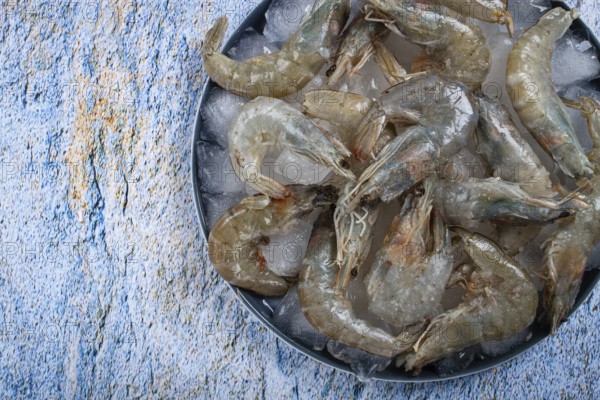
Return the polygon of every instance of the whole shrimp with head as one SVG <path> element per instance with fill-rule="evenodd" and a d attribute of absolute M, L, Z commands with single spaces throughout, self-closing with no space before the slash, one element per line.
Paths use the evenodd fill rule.
<path fill-rule="evenodd" d="M 274 198 L 283 198 L 289 195 L 289 190 L 282 184 L 270 177 L 263 175 L 260 168 L 264 158 L 271 146 L 284 147 L 291 151 L 305 156 L 316 162 L 331 168 L 338 174 L 350 180 L 355 180 L 354 174 L 349 170 L 350 164 L 344 159 L 351 154 L 341 143 L 325 133 L 298 110 L 281 100 L 264 97 L 260 97 L 242 106 L 232 123 L 228 137 L 230 156 L 234 170 L 239 179 L 257 191 Z"/>
<path fill-rule="evenodd" d="M 337 189 L 331 186 L 310 186 L 290 185 L 289 190 L 292 194 L 284 200 L 273 199 L 261 194 L 246 198 L 223 214 L 210 232 L 208 242 L 210 259 L 221 276 L 230 283 L 266 296 L 279 296 L 285 294 L 291 284 L 289 280 L 277 275 L 266 267 L 266 261 L 259 245 L 269 243 L 269 236 L 285 232 L 298 219 L 308 215 L 316 208 L 333 204 L 337 201 Z"/>
<path fill-rule="evenodd" d="M 374 262 L 365 280 L 368 294 L 370 298 L 369 309 L 389 324 L 398 328 L 422 324 L 439 313 L 441 300 L 453 267 L 450 237 L 441 217 L 433 212 L 432 203 L 435 183 L 431 180 L 426 180 L 424 184 L 424 192 L 421 197 L 409 194 L 406 199 L 400 214 L 395 217 L 390 226 L 382 247 L 378 252 Z"/>
<path fill-rule="evenodd" d="M 553 332 L 557 330 L 561 323 L 566 319 L 574 304 L 581 285 L 582 277 L 591 251 L 600 241 L 600 183 L 596 177 L 585 186 L 592 186 L 588 194 L 582 197 L 583 202 L 588 203 L 588 207 L 579 209 L 574 216 L 564 222 L 556 233 L 545 242 L 545 248 L 543 269 L 546 279 L 544 290 L 543 302 L 546 313 L 546 318 Z M 591 98 L 583 97 L 577 102 L 569 101 L 567 105 L 579 109 L 587 120 L 590 134 L 593 140 L 594 148 L 588 155 L 598 172 L 600 168 L 600 104 Z"/>
<path fill-rule="evenodd" d="M 382 356 L 391 357 L 408 350 L 414 342 L 414 338 L 403 335 L 395 337 L 383 330 L 374 326 L 365 320 L 358 318 L 351 303 L 346 296 L 345 290 L 338 289 L 336 283 L 338 279 L 337 251 L 336 246 L 337 241 L 335 231 L 333 227 L 333 209 L 322 214 L 315 225 L 300 275 L 298 290 L 300 301 L 304 315 L 314 328 L 331 339 L 368 352 Z"/>
<path fill-rule="evenodd" d="M 367 0 L 381 20 L 385 21 L 390 29 L 416 44 L 425 46 L 425 50 L 413 63 L 413 72 L 426 71 L 441 74 L 453 80 L 463 82 L 473 89 L 479 89 L 489 73 L 491 62 L 491 54 L 481 28 L 473 24 L 465 17 L 443 6 L 429 4 L 421 0 L 408 1 L 404 0 Z"/>
<path fill-rule="evenodd" d="M 347 73 L 350 77 L 359 71 L 367 62 L 370 58 L 374 55 L 387 81 L 392 85 L 399 84 L 404 78 L 407 73 L 383 42 L 385 41 L 390 32 L 382 22 L 367 20 L 365 14 L 361 12 L 356 17 L 346 31 L 335 60 L 328 72 L 329 76 L 328 85 L 337 85 Z"/>
<path fill-rule="evenodd" d="M 385 92 L 379 100 L 365 116 L 359 128 L 358 139 L 354 152 L 357 159 L 366 159 L 370 157 L 381 132 L 388 123 L 398 118 L 405 120 L 407 116 L 413 116 L 419 125 L 410 127 L 387 144 L 375 158 L 374 162 L 362 173 L 353 191 L 348 195 L 347 210 L 353 210 L 358 204 L 380 198 L 386 203 L 396 198 L 428 176 L 437 174 L 437 163 L 455 154 L 464 147 L 476 128 L 478 114 L 470 101 L 470 92 L 464 85 L 432 75 L 413 78 L 405 84 L 396 86 Z"/>
<path fill-rule="evenodd" d="M 222 54 L 220 50 L 228 25 L 227 17 L 221 16 L 207 34 L 203 51 L 204 66 L 210 78 L 220 86 L 238 95 L 250 98 L 265 96 L 280 98 L 297 92 L 312 80 L 335 52 L 337 39 L 345 25 L 350 12 L 350 0 L 318 0 L 310 14 L 280 51 L 258 56 L 242 61 L 235 61 Z"/>
<path fill-rule="evenodd" d="M 472 233 L 460 228 L 455 228 L 465 245 L 465 249 L 474 262 L 474 270 L 465 279 L 467 292 L 462 302 L 458 306 L 435 317 L 414 346 L 414 353 L 407 356 L 405 366 L 407 370 L 420 371 L 424 365 L 445 358 L 458 351 L 484 341 L 499 340 L 510 337 L 528 327 L 534 321 L 538 302 L 538 295 L 535 285 L 526 271 L 513 259 L 502 252 L 492 241 L 481 235 Z"/>
<path fill-rule="evenodd" d="M 580 13 L 575 9 L 568 11 L 558 7 L 549 11 L 531 28 L 520 37 L 508 56 L 507 73 L 507 86 L 509 95 L 516 111 L 524 125 L 532 134 L 545 151 L 552 157 L 560 169 L 567 175 L 576 179 L 592 176 L 593 168 L 579 143 L 564 105 L 556 92 L 552 79 L 552 57 L 556 41 L 561 38 L 575 19 L 579 18 Z"/>

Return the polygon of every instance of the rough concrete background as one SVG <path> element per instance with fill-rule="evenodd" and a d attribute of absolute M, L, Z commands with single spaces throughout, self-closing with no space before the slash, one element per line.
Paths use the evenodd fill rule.
<path fill-rule="evenodd" d="M 2 398 L 207 398 L 211 397 L 276 398 L 482 397 L 599 398 L 599 291 L 551 338 L 503 366 L 468 378 L 435 384 L 410 384 L 362 383 L 354 377 L 319 364 L 288 347 L 250 316 L 206 261 L 190 184 L 190 146 L 196 109 L 203 81 L 200 53 L 205 32 L 216 16 L 226 11 L 235 27 L 258 1 L 158 1 L 54 0 L 42 1 L 2 0 L 0 12 L 0 255 L 0 394 Z M 595 0 L 585 0 L 579 5 L 587 21 L 600 33 L 600 11 Z"/>

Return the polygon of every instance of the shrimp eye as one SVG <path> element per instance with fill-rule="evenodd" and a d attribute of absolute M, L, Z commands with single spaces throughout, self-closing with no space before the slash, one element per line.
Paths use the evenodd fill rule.
<path fill-rule="evenodd" d="M 424 188 L 421 186 L 420 186 L 415 189 L 415 196 L 422 197 L 424 194 Z"/>
<path fill-rule="evenodd" d="M 259 243 L 259 245 L 266 245 L 270 244 L 270 238 L 266 236 L 261 236 L 258 241 Z"/>
<path fill-rule="evenodd" d="M 357 268 L 353 268 L 351 271 L 351 276 L 352 278 L 356 278 L 358 274 L 358 272 Z"/>
<path fill-rule="evenodd" d="M 341 167 L 345 169 L 350 169 L 351 165 L 350 164 L 347 160 L 342 160 L 340 163 Z"/>
<path fill-rule="evenodd" d="M 336 70 L 337 69 L 337 65 L 335 64 L 331 66 L 326 73 L 327 78 L 328 77 L 331 77 Z"/>

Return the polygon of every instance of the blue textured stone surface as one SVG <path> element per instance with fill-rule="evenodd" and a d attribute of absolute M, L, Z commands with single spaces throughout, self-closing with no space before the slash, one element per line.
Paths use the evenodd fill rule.
<path fill-rule="evenodd" d="M 231 19 L 230 32 L 254 7 L 258 1 L 107 1 L 39 1 L 3 0 L 0 6 L 0 246 L 0 397 L 5 398 L 226 398 L 442 398 L 600 398 L 600 337 L 599 290 L 551 337 L 527 353 L 499 367 L 467 378 L 433 384 L 362 383 L 355 377 L 317 363 L 281 342 L 244 309 L 208 262 L 197 220 L 190 181 L 190 145 L 200 93 L 205 79 L 200 55 L 205 32 L 217 16 L 226 12 Z M 570 1 L 583 11 L 584 19 L 600 34 L 600 9 L 596 1 Z"/>

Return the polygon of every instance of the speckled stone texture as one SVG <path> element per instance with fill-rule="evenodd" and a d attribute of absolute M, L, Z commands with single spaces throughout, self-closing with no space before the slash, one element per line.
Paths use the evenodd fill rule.
<path fill-rule="evenodd" d="M 485 398 L 600 398 L 599 291 L 561 328 L 559 333 L 511 362 L 472 377 L 434 384 L 410 384 L 362 383 L 354 377 L 319 364 L 281 342 L 246 311 L 207 262 L 195 210 L 190 179 L 190 142 L 203 79 L 201 52 L 204 34 L 218 14 L 228 13 L 234 28 L 258 1 L 127 1 L 83 0 L 40 1 L 2 0 L 0 14 L 0 253 L 0 397 L 5 398 L 273 398 L 463 398 L 473 396 Z M 587 21 L 600 33 L 600 10 L 595 0 L 578 1 Z"/>

